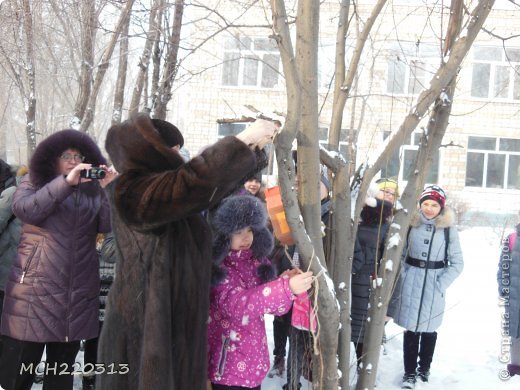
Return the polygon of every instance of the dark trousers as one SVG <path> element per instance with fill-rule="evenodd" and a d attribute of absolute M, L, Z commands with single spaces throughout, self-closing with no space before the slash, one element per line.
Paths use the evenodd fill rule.
<path fill-rule="evenodd" d="M 70 374 L 57 375 L 60 373 L 78 371 L 79 367 L 74 365 L 76 356 L 79 350 L 80 342 L 76 341 L 65 343 L 58 342 L 40 343 L 16 340 L 2 335 L 3 341 L 3 353 L 0 359 L 0 385 L 7 390 L 30 390 L 32 386 L 34 377 L 36 373 L 44 373 L 43 390 L 72 390 L 74 376 Z M 46 361 L 45 366 L 41 361 L 44 348 L 46 348 Z"/>
<path fill-rule="evenodd" d="M 289 335 L 291 324 L 291 310 L 289 312 L 281 316 L 275 316 L 273 322 L 273 332 L 274 346 L 273 355 L 286 357 L 286 346 Z"/>
<path fill-rule="evenodd" d="M 291 326 L 289 340 L 290 340 L 289 355 L 287 363 L 287 389 L 292 390 L 300 389 L 299 383 L 301 374 L 303 374 L 305 378 L 310 378 L 312 374 L 312 367 L 311 363 L 312 357 L 312 340 L 311 333 L 305 330 L 301 330 Z"/>
<path fill-rule="evenodd" d="M 5 291 L 0 290 L 0 320 L 1 318 L 1 317 L 3 310 L 4 292 Z M 0 357 L 2 353 L 2 339 L 0 336 Z"/>
<path fill-rule="evenodd" d="M 418 365 L 419 372 L 429 372 L 434 353 L 437 337 L 437 332 L 419 332 L 405 331 L 403 338 L 403 355 L 405 374 L 415 374 Z M 419 357 L 419 363 L 417 361 Z"/>
<path fill-rule="evenodd" d="M 262 386 L 258 386 L 254 388 L 243 387 L 237 386 L 229 386 L 217 384 L 213 384 L 212 382 L 212 389 L 215 390 L 243 390 L 241 389 L 248 390 L 260 390 Z"/>
<path fill-rule="evenodd" d="M 84 350 L 84 366 L 88 363 L 95 365 L 97 362 L 97 355 L 98 343 L 99 337 L 93 339 L 89 339 L 85 341 Z M 101 320 L 99 323 L 99 334 L 101 334 L 101 331 L 103 323 Z"/>

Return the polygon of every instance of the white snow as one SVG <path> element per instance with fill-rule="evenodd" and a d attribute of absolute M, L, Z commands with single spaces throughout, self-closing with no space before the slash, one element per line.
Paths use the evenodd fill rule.
<path fill-rule="evenodd" d="M 506 389 L 520 389 L 520 377 L 500 379 L 506 367 L 503 356 L 504 343 L 501 329 L 502 313 L 503 309 L 499 304 L 496 276 L 500 249 L 500 236 L 494 228 L 470 228 L 460 232 L 465 264 L 464 272 L 447 290 L 447 308 L 442 326 L 438 330 L 438 341 L 431 369 L 430 384 L 417 383 L 416 389 L 482 390 Z M 387 341 L 386 354 L 381 353 L 377 371 L 376 389 L 391 390 L 400 389 L 400 381 L 403 373 L 402 360 L 402 339 L 403 329 L 390 321 L 386 327 Z M 261 390 L 279 390 L 285 382 L 285 378 L 276 377 L 264 379 Z M 266 316 L 266 323 L 271 354 L 273 349 L 272 338 L 272 316 Z M 351 390 L 355 388 L 356 380 L 356 369 L 350 369 Z M 302 390 L 311 390 L 311 385 L 301 377 Z M 74 386 L 75 390 L 81 390 L 81 379 L 76 377 Z M 41 385 L 34 385 L 32 389 L 41 389 Z M 76 360 L 82 362 L 82 352 Z"/>
<path fill-rule="evenodd" d="M 429 384 L 418 383 L 415 389 L 483 390 L 506 389 L 520 389 L 520 377 L 516 376 L 508 379 L 500 379 L 506 367 L 506 363 L 500 362 L 503 345 L 501 326 L 503 308 L 499 304 L 496 276 L 500 249 L 500 235 L 497 228 L 467 228 L 459 232 L 464 255 L 465 267 L 463 272 L 447 291 L 447 309 L 443 323 L 438 331 L 438 341 L 431 369 L 431 375 Z M 386 325 L 387 339 L 386 354 L 381 353 L 377 371 L 376 389 L 391 390 L 400 389 L 400 383 L 403 372 L 402 353 L 402 339 L 403 329 L 391 322 Z M 264 380 L 261 390 L 279 390 L 286 380 L 275 376 L 275 377 Z M 354 369 L 350 369 L 351 390 L 355 388 L 357 376 Z M 268 334 L 272 349 L 272 318 L 267 318 Z M 310 384 L 302 378 L 302 390 L 311 390 Z"/>

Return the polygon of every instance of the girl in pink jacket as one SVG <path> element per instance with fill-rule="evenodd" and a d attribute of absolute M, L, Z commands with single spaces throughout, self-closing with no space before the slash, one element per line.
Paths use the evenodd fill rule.
<path fill-rule="evenodd" d="M 215 284 L 211 291 L 210 314 L 208 325 L 209 366 L 208 377 L 214 390 L 227 389 L 259 389 L 268 371 L 270 362 L 263 314 L 283 315 L 288 312 L 296 295 L 308 290 L 312 283 L 312 272 L 290 271 L 273 280 L 274 273 L 269 260 L 265 257 L 271 252 L 273 245 L 273 238 L 266 226 L 267 220 L 265 205 L 257 198 L 247 195 L 226 198 L 216 212 L 213 221 L 215 232 L 213 247 L 213 257 L 215 264 L 213 271 L 213 280 Z"/>

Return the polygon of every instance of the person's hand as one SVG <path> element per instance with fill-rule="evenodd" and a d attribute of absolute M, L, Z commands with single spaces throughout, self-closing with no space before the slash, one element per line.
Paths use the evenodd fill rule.
<path fill-rule="evenodd" d="M 290 277 L 289 282 L 289 286 L 293 294 L 296 295 L 300 294 L 310 289 L 313 281 L 313 275 L 310 271 L 308 272 L 298 273 Z"/>
<path fill-rule="evenodd" d="M 65 179 L 66 179 L 67 183 L 72 186 L 78 185 L 80 183 L 88 182 L 92 180 L 92 179 L 85 178 L 81 178 L 79 173 L 83 170 L 90 169 L 92 166 L 92 164 L 86 163 L 81 163 L 77 165 L 68 173 L 68 174 Z"/>
<path fill-rule="evenodd" d="M 278 130 L 276 125 L 271 121 L 261 119 L 257 119 L 256 121 L 236 136 L 239 139 L 248 145 L 252 149 L 257 147 L 261 149 L 267 144 L 272 142 L 275 135 Z"/>
<path fill-rule="evenodd" d="M 100 165 L 106 170 L 106 174 L 104 178 L 99 180 L 99 183 L 102 188 L 104 188 L 118 176 L 118 172 L 112 167 L 108 167 L 104 165 Z"/>

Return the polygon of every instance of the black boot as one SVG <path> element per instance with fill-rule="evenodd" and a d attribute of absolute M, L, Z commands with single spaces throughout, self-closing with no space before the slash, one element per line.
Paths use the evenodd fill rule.
<path fill-rule="evenodd" d="M 413 375 L 415 377 L 417 366 L 417 362 L 419 351 L 419 343 L 420 333 L 409 331 L 405 331 L 403 338 L 403 356 L 404 364 L 405 376 L 409 376 Z"/>
<path fill-rule="evenodd" d="M 355 344 L 355 349 L 357 360 L 357 372 L 359 373 L 361 369 L 360 366 L 362 361 L 363 351 L 363 343 L 357 343 L 359 344 Z"/>
<path fill-rule="evenodd" d="M 428 382 L 429 377 L 430 373 L 430 368 L 436 344 L 437 336 L 437 332 L 422 332 L 420 342 L 419 358 L 418 377 L 424 382 Z"/>
<path fill-rule="evenodd" d="M 82 379 L 82 389 L 85 390 L 95 390 L 95 376 L 84 376 Z"/>

